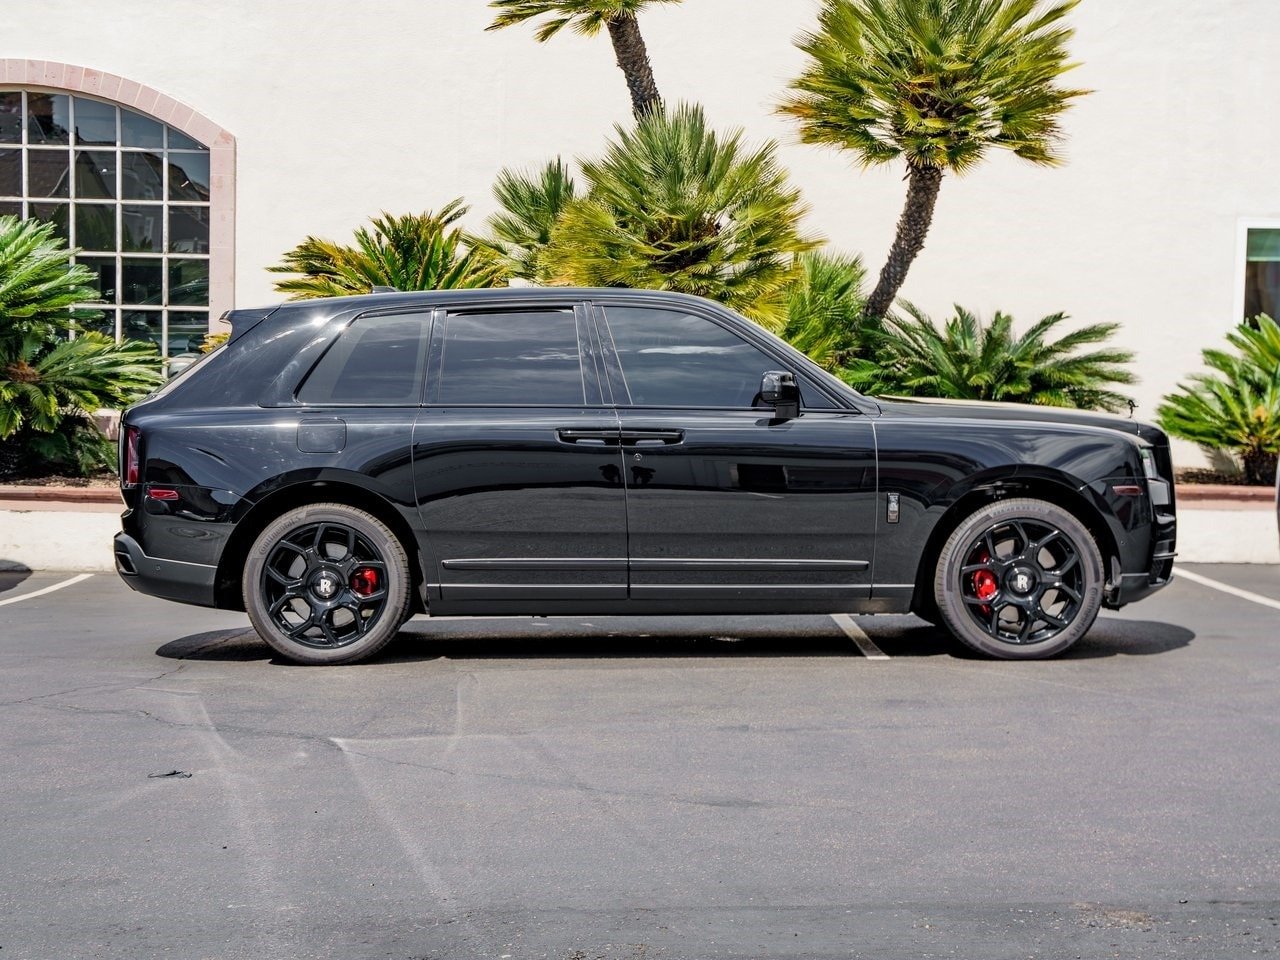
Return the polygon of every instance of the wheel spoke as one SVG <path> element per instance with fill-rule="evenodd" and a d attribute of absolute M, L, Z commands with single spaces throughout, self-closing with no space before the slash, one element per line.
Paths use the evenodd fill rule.
<path fill-rule="evenodd" d="M 1059 561 L 1058 566 L 1047 572 L 1055 576 L 1060 578 L 1066 573 L 1074 569 L 1078 562 L 1079 556 L 1073 549 L 1063 560 Z"/>

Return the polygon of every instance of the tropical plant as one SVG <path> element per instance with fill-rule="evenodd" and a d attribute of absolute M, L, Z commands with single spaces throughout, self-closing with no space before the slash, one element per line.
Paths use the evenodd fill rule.
<path fill-rule="evenodd" d="M 275 283 L 275 289 L 294 300 L 368 293 L 376 286 L 388 286 L 400 290 L 426 290 L 501 286 L 507 280 L 503 266 L 488 249 L 469 240 L 455 224 L 469 209 L 458 199 L 436 212 L 395 216 L 386 213 L 371 219 L 372 229 L 362 227 L 355 230 L 355 246 L 347 246 L 310 236 L 284 255 L 281 264 L 267 268 L 270 272 L 296 275 Z"/>
<path fill-rule="evenodd" d="M 547 18 L 534 34 L 539 42 L 545 42 L 570 25 L 580 35 L 595 37 L 603 27 L 608 31 L 619 67 L 623 72 L 631 99 L 634 116 L 638 119 L 647 112 L 661 108 L 661 101 L 643 37 L 639 29 L 637 14 L 645 8 L 660 3 L 679 3 L 683 0 L 491 0 L 490 7 L 498 11 L 488 29 L 497 30 L 538 18 Z"/>
<path fill-rule="evenodd" d="M 230 338 L 230 331 L 221 331 L 206 334 L 199 348 L 200 354 L 207 354 L 212 352 L 219 347 L 225 344 Z"/>
<path fill-rule="evenodd" d="M 817 246 L 799 227 L 807 209 L 776 159 L 772 141 L 754 150 L 744 145 L 740 129 L 719 137 L 708 125 L 700 107 L 681 106 L 673 110 L 646 114 L 631 130 L 616 127 L 616 137 L 599 161 L 580 161 L 586 194 L 566 204 L 541 255 L 542 268 L 551 282 L 578 285 L 664 289 L 694 294 L 717 300 L 774 330 L 785 323 L 785 293 L 797 270 L 795 256 Z"/>
<path fill-rule="evenodd" d="M 567 167 L 558 157 L 533 174 L 505 169 L 499 173 L 493 192 L 500 208 L 488 221 L 490 236 L 487 241 L 498 253 L 511 276 L 531 281 L 541 281 L 544 277 L 541 262 L 542 253 L 550 240 L 552 231 L 564 207 L 575 197 L 575 184 Z"/>
<path fill-rule="evenodd" d="M 79 322 L 95 319 L 97 312 L 79 305 L 99 298 L 89 283 L 93 276 L 84 266 L 68 264 L 71 253 L 54 234 L 54 225 L 0 216 L 0 447 L 0 469 L 8 473 L 42 464 L 85 471 L 111 465 L 114 449 L 93 423 L 92 414 L 100 408 L 126 406 L 163 382 L 156 345 L 133 341 L 118 346 L 110 336 L 79 329 Z"/>
<path fill-rule="evenodd" d="M 956 399 L 1002 401 L 1116 411 L 1126 406 L 1129 399 L 1111 387 L 1135 383 L 1135 376 L 1123 366 L 1134 359 L 1130 352 L 1109 348 L 1080 352 L 1084 348 L 1107 341 L 1119 324 L 1103 323 L 1084 326 L 1052 340 L 1049 335 L 1068 318 L 1062 313 L 1045 316 L 1019 337 L 1014 333 L 1012 316 L 997 311 L 990 324 L 984 325 L 976 315 L 956 305 L 955 314 L 940 328 L 917 308 L 907 303 L 907 316 L 886 317 L 882 330 L 870 332 L 872 358 L 855 360 L 841 373 L 849 383 L 866 392 L 876 394 L 899 394 Z"/>
<path fill-rule="evenodd" d="M 851 363 L 864 350 L 869 327 L 863 316 L 865 270 L 859 257 L 850 257 L 824 252 L 809 252 L 798 257 L 799 273 L 786 292 L 786 322 L 779 335 L 828 370 L 834 371 Z"/>
<path fill-rule="evenodd" d="M 1088 91 L 1058 87 L 1057 80 L 1074 65 L 1067 60 L 1066 44 L 1074 32 L 1061 21 L 1079 0 L 1064 0 L 1045 7 L 1037 0 L 825 0 L 817 31 L 803 35 L 797 43 L 809 60 L 779 109 L 799 122 L 802 141 L 850 151 L 863 168 L 906 159 L 908 191 L 891 250 L 866 307 L 869 315 L 883 318 L 890 308 L 926 238 L 944 172 L 962 174 L 980 162 L 991 148 L 1002 148 L 1036 164 L 1058 164 L 1057 143 L 1063 135 L 1058 121 L 1072 100 Z"/>
<path fill-rule="evenodd" d="M 1248 483 L 1269 484 L 1275 480 L 1277 457 L 1280 452 L 1280 325 L 1267 315 L 1258 316 L 1253 327 L 1245 321 L 1226 337 L 1235 352 L 1207 348 L 1202 354 L 1206 365 L 1214 372 L 1196 374 L 1166 397 L 1157 410 L 1158 423 L 1169 433 L 1211 449 L 1226 449 L 1238 454 Z"/>

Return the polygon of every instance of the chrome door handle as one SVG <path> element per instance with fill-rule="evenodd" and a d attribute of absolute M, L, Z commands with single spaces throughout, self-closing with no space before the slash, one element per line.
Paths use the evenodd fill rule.
<path fill-rule="evenodd" d="M 606 446 L 618 444 L 618 430 L 601 430 L 570 428 L 558 428 L 556 432 L 557 439 L 565 443 L 579 445 Z"/>
<path fill-rule="evenodd" d="M 623 430 L 621 434 L 621 441 L 624 446 L 668 446 L 680 444 L 684 441 L 685 434 L 683 430 L 656 430 Z"/>

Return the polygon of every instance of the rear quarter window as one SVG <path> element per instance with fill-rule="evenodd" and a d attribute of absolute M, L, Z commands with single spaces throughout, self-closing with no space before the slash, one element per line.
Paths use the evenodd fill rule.
<path fill-rule="evenodd" d="M 429 329 L 429 315 L 424 313 L 359 317 L 350 324 L 319 360 L 297 392 L 297 400 L 309 404 L 388 405 L 416 405 L 422 401 Z"/>

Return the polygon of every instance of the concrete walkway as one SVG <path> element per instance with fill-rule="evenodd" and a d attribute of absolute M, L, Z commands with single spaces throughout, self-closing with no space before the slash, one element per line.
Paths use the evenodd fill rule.
<path fill-rule="evenodd" d="M 0 500 L 0 570 L 29 569 L 34 570 L 113 571 L 112 537 L 119 528 L 120 503 L 73 503 Z M 1187 500 L 1179 505 L 1178 559 L 1182 562 L 1280 564 L 1280 549 L 1274 505 L 1264 501 Z"/>

